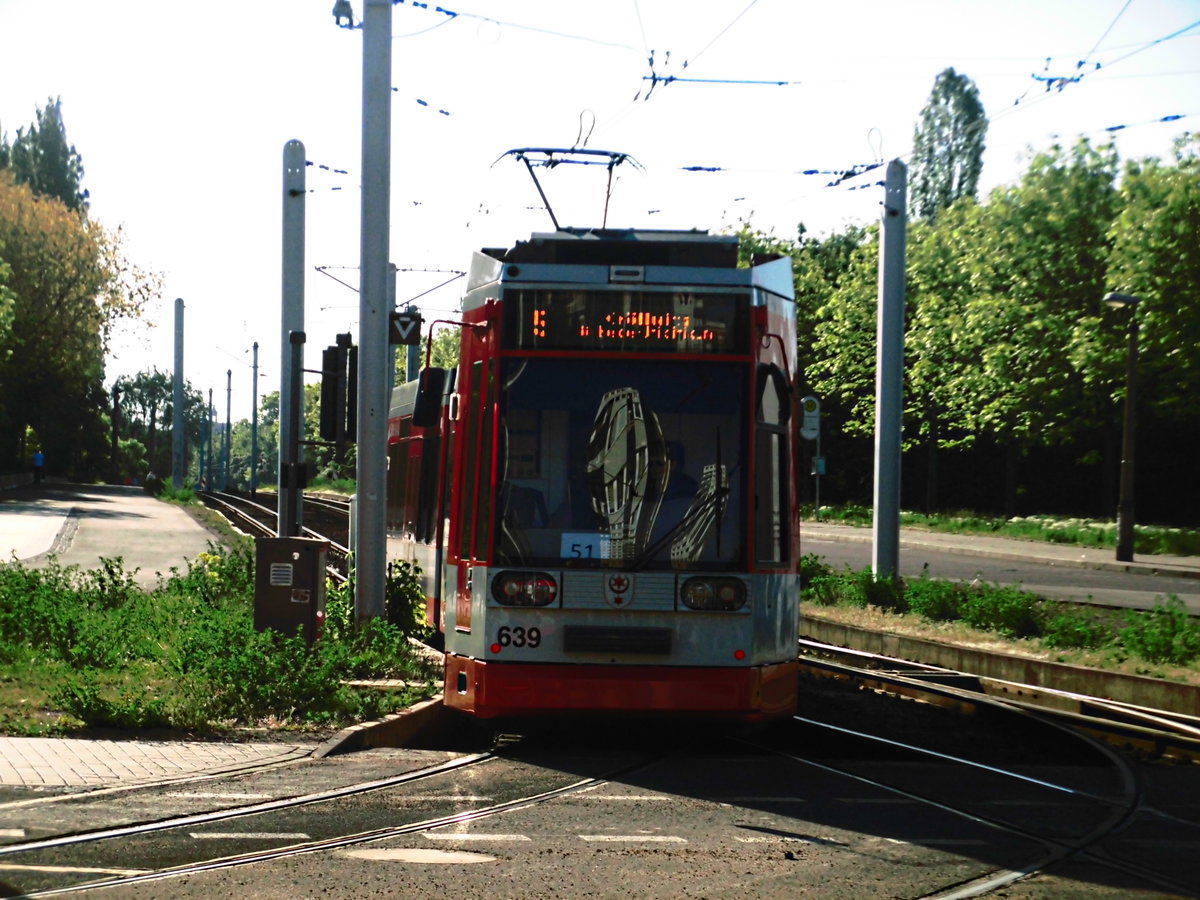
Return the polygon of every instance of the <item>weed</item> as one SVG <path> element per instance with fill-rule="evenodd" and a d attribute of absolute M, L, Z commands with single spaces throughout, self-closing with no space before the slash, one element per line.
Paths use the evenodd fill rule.
<path fill-rule="evenodd" d="M 1200 625 L 1191 619 L 1187 609 L 1178 596 L 1170 594 L 1165 601 L 1157 601 L 1153 609 L 1146 612 L 1131 612 L 1126 615 L 1126 623 L 1119 634 L 1122 644 L 1133 653 L 1150 662 L 1186 665 L 1200 656 Z"/>

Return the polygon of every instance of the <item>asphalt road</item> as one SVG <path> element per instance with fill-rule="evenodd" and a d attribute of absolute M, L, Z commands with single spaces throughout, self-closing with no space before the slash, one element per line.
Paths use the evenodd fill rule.
<path fill-rule="evenodd" d="M 1133 572 L 1091 568 L 1065 558 L 1052 562 L 1032 558 L 1017 558 L 1009 550 L 1014 542 L 1004 542 L 1002 553 L 997 550 L 998 544 L 986 538 L 965 539 L 960 546 L 946 547 L 929 546 L 918 536 L 902 537 L 899 560 L 900 574 L 906 578 L 920 577 L 924 573 L 933 578 L 955 581 L 1017 585 L 1025 590 L 1051 599 L 1145 609 L 1171 594 L 1178 596 L 1193 615 L 1200 615 L 1200 578 L 1161 573 L 1153 575 L 1149 568 Z M 872 566 L 872 552 L 869 529 L 806 526 L 802 531 L 802 552 L 820 556 L 835 569 L 849 568 L 856 571 Z"/>

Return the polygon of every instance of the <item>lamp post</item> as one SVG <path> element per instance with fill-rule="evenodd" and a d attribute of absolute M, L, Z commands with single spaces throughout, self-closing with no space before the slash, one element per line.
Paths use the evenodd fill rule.
<path fill-rule="evenodd" d="M 1138 337 L 1139 330 L 1136 307 L 1141 301 L 1140 297 L 1123 293 L 1109 292 L 1103 298 L 1105 304 L 1113 308 L 1129 307 L 1126 388 L 1121 457 L 1117 520 L 1116 561 L 1132 562 L 1134 551 L 1134 508 L 1135 434 L 1136 428 Z"/>

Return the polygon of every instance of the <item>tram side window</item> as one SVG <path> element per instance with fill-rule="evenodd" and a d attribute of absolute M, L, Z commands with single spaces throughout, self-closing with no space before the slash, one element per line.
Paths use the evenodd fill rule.
<path fill-rule="evenodd" d="M 756 479 L 755 540 L 757 561 L 764 563 L 780 563 L 785 562 L 789 540 L 788 529 L 787 500 L 789 493 L 787 459 L 787 421 L 789 408 L 786 381 L 778 367 L 760 367 L 758 391 L 756 439 Z"/>

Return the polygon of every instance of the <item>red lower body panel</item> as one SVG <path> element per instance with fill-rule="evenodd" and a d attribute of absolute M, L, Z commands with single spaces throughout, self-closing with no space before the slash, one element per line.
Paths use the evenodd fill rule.
<path fill-rule="evenodd" d="M 798 665 L 795 661 L 757 667 L 704 667 L 623 666 L 493 663 L 447 654 L 445 664 L 445 705 L 484 718 L 540 716 L 596 712 L 609 714 L 674 713 L 760 721 L 794 714 L 797 702 Z"/>

